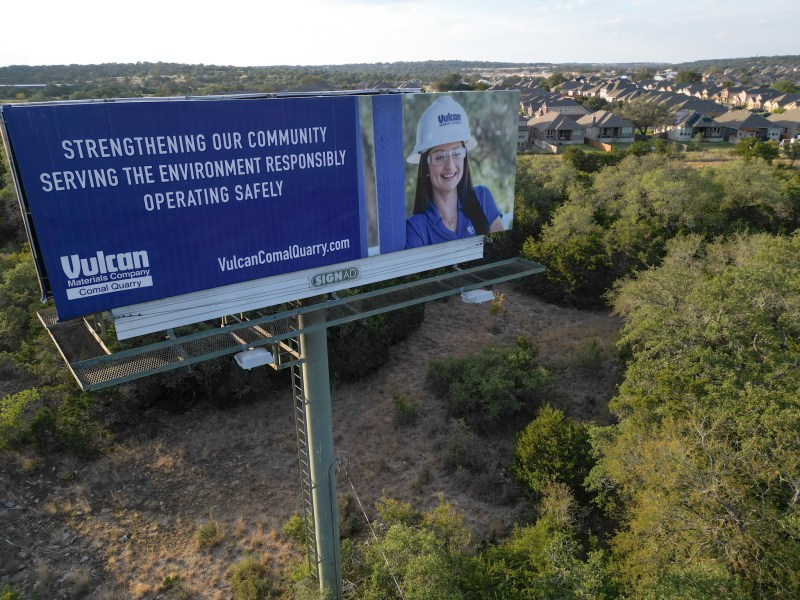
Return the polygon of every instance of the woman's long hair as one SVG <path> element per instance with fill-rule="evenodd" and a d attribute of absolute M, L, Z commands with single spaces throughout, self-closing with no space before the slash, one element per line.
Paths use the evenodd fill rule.
<path fill-rule="evenodd" d="M 457 192 L 462 204 L 463 211 L 472 223 L 477 235 L 487 234 L 489 230 L 489 223 L 479 203 L 471 182 L 469 163 L 469 155 L 464 157 L 462 177 L 457 187 Z M 428 150 L 420 156 L 413 214 L 421 214 L 425 212 L 432 198 L 432 187 L 430 179 L 430 171 L 428 163 Z"/>

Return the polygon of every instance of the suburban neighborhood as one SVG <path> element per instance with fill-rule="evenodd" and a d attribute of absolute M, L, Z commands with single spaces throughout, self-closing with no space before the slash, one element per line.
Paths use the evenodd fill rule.
<path fill-rule="evenodd" d="M 800 134 L 800 93 L 784 93 L 771 88 L 734 85 L 729 81 L 713 82 L 709 76 L 704 83 L 677 84 L 675 71 L 667 71 L 655 78 L 636 82 L 624 76 L 606 78 L 577 76 L 563 82 L 551 91 L 539 87 L 533 79 L 514 86 L 521 90 L 519 146 L 521 150 L 537 150 L 556 153 L 560 145 L 587 144 L 609 149 L 616 144 L 635 141 L 635 125 L 617 113 L 624 113 L 624 106 L 632 101 L 658 104 L 669 108 L 671 122 L 653 127 L 653 134 L 672 141 L 736 142 L 744 138 L 756 138 L 762 141 L 772 140 L 779 144 L 795 142 Z M 600 102 L 609 108 L 593 111 L 585 105 Z M 501 84 L 489 89 L 508 89 Z"/>

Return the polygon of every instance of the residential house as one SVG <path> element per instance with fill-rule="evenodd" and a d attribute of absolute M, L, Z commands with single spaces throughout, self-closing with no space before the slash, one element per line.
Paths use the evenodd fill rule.
<path fill-rule="evenodd" d="M 687 97 L 684 101 L 675 103 L 675 108 L 679 110 L 691 110 L 696 112 L 714 116 L 720 115 L 726 113 L 726 108 L 718 103 L 711 100 L 692 97 Z"/>
<path fill-rule="evenodd" d="M 602 91 L 605 87 L 605 84 L 598 82 L 588 83 L 583 89 L 581 95 L 585 97 L 596 97 L 600 96 Z"/>
<path fill-rule="evenodd" d="M 594 140 L 607 143 L 625 142 L 633 142 L 635 138 L 634 125 L 629 121 L 609 111 L 600 110 L 577 119 L 577 123 L 583 126 L 585 131 L 585 137 Z"/>
<path fill-rule="evenodd" d="M 772 98 L 764 102 L 763 107 L 764 110 L 772 112 L 779 109 L 790 110 L 800 108 L 800 94 L 794 93 L 785 93 Z"/>
<path fill-rule="evenodd" d="M 571 118 L 560 113 L 550 112 L 530 119 L 527 123 L 530 130 L 530 144 L 553 152 L 557 151 L 557 146 L 569 144 L 582 144 L 584 140 L 584 127 Z"/>
<path fill-rule="evenodd" d="M 797 139 L 800 134 L 800 108 L 795 108 L 779 114 L 772 114 L 766 117 L 773 125 L 780 128 L 779 137 L 781 140 L 794 138 Z"/>
<path fill-rule="evenodd" d="M 707 94 L 708 90 L 706 85 L 701 83 L 694 83 L 692 84 L 685 84 L 685 85 L 676 87 L 675 91 L 682 94 L 699 98 L 703 98 L 703 93 Z"/>
<path fill-rule="evenodd" d="M 572 117 L 576 119 L 584 115 L 589 114 L 590 111 L 579 104 L 573 99 L 560 96 L 546 98 L 541 107 L 541 114 L 553 113 L 553 112 Z"/>
<path fill-rule="evenodd" d="M 527 149 L 530 142 L 530 130 L 528 126 L 528 120 L 524 118 L 520 118 L 518 121 L 518 131 L 517 144 L 518 150 L 523 150 Z"/>
<path fill-rule="evenodd" d="M 610 102 L 616 101 L 621 96 L 627 96 L 638 90 L 637 86 L 629 80 L 625 79 L 620 79 L 611 82 L 600 90 L 600 96 Z"/>
<path fill-rule="evenodd" d="M 690 141 L 698 139 L 704 142 L 721 142 L 724 138 L 725 127 L 716 121 L 712 116 L 688 109 L 677 111 L 672 125 L 663 129 L 659 132 L 664 133 L 668 139 L 676 141 Z"/>
<path fill-rule="evenodd" d="M 680 110 L 690 110 L 714 116 L 725 113 L 727 108 L 711 100 L 706 100 L 695 97 L 673 92 L 648 92 L 640 96 L 646 100 L 663 104 L 677 112 Z"/>
<path fill-rule="evenodd" d="M 719 92 L 717 101 L 727 106 L 734 106 L 743 105 L 744 101 L 746 98 L 746 88 L 742 86 L 729 86 L 731 87 L 724 88 Z M 740 95 L 745 93 L 745 98 L 740 101 Z"/>
<path fill-rule="evenodd" d="M 744 138 L 750 138 L 754 137 L 763 141 L 772 140 L 779 141 L 780 137 L 781 127 L 761 116 L 744 109 L 733 110 L 716 117 L 716 121 L 725 128 L 725 140 L 731 142 L 736 142 Z"/>
<path fill-rule="evenodd" d="M 758 110 L 756 111 L 766 110 L 764 106 L 765 103 L 784 94 L 772 89 L 758 89 L 754 90 L 750 90 L 745 98 L 744 107 L 750 110 Z"/>
<path fill-rule="evenodd" d="M 525 90 L 521 90 L 520 101 L 520 112 L 530 117 L 543 113 L 542 107 L 546 99 L 560 97 L 557 95 L 537 87 Z"/>
<path fill-rule="evenodd" d="M 588 86 L 584 81 L 571 80 L 562 83 L 559 88 L 559 92 L 562 96 L 573 97 L 582 95 L 581 91 Z"/>
<path fill-rule="evenodd" d="M 657 89 L 660 84 L 659 80 L 653 79 L 646 80 L 642 80 L 637 83 L 638 89 L 647 90 L 652 90 Z"/>

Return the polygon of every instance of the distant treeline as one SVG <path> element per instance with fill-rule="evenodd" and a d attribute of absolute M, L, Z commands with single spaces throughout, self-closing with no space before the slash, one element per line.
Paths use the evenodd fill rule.
<path fill-rule="evenodd" d="M 433 61 L 373 63 L 315 66 L 274 66 L 252 67 L 167 63 L 111 63 L 91 65 L 56 65 L 36 66 L 14 65 L 0 68 L 0 99 L 21 101 L 74 100 L 94 98 L 185 95 L 202 95 L 251 92 L 262 93 L 340 89 L 356 89 L 366 87 L 393 87 L 405 84 L 413 87 L 431 85 L 457 74 L 474 87 L 484 73 L 508 71 L 508 75 L 527 70 L 591 73 L 612 72 L 618 74 L 635 73 L 645 63 L 596 64 L 580 63 L 569 64 L 463 61 Z M 787 72 L 800 65 L 800 55 L 713 60 L 676 64 L 647 63 L 646 67 L 721 73 L 731 68 L 741 73 L 765 70 Z"/>

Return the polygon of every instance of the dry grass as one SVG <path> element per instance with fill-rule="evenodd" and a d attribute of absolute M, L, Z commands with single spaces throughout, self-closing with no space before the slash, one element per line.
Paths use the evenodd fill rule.
<path fill-rule="evenodd" d="M 68 571 L 62 580 L 62 581 L 69 590 L 74 596 L 80 597 L 84 596 L 89 589 L 92 581 L 92 576 L 89 570 L 84 568 L 79 568 Z"/>

